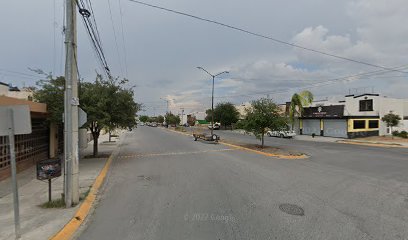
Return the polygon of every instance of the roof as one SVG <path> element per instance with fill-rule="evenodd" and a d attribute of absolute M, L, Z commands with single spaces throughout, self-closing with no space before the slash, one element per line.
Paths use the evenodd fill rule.
<path fill-rule="evenodd" d="M 34 102 L 20 99 L 4 96 L 0 96 L 0 106 L 17 105 L 28 105 L 30 109 L 31 112 L 43 113 L 47 113 L 47 105 L 43 103 Z"/>

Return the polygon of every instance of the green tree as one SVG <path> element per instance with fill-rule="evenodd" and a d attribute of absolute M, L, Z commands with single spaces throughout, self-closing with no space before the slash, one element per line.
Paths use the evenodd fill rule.
<path fill-rule="evenodd" d="M 205 113 L 206 113 L 206 115 L 205 119 L 207 122 L 211 122 L 212 120 L 212 116 L 211 118 L 212 114 L 212 109 L 207 109 Z"/>
<path fill-rule="evenodd" d="M 36 72 L 46 76 L 44 80 L 40 80 L 36 83 L 38 87 L 33 94 L 34 101 L 48 104 L 47 105 L 47 110 L 49 113 L 48 120 L 55 123 L 62 123 L 62 117 L 64 110 L 64 100 L 65 78 L 61 76 L 55 78 L 50 74 L 45 74 L 40 70 L 36 70 L 42 72 Z"/>
<path fill-rule="evenodd" d="M 180 117 L 170 112 L 168 112 L 168 114 L 167 112 L 165 116 L 166 122 L 167 124 L 172 125 L 172 124 L 177 125 L 180 123 Z"/>
<path fill-rule="evenodd" d="M 281 115 L 278 106 L 271 100 L 266 98 L 262 98 L 251 102 L 251 107 L 246 109 L 246 117 L 243 121 L 243 126 L 244 130 L 248 132 L 252 132 L 256 137 L 256 138 L 261 140 L 261 145 L 263 149 L 264 145 L 264 136 L 268 129 L 277 130 L 287 126 L 286 118 Z"/>
<path fill-rule="evenodd" d="M 146 115 L 141 115 L 139 118 L 140 121 L 144 123 L 148 122 L 149 121 L 149 117 Z"/>
<path fill-rule="evenodd" d="M 157 122 L 161 124 L 164 122 L 164 117 L 161 115 L 160 114 L 157 118 Z"/>
<path fill-rule="evenodd" d="M 314 98 L 313 94 L 309 91 L 301 91 L 303 92 L 293 94 L 290 105 L 289 112 L 289 118 L 292 125 L 292 130 L 294 127 L 295 118 L 296 116 L 300 117 L 302 116 L 304 107 L 308 106 L 312 103 Z"/>
<path fill-rule="evenodd" d="M 214 120 L 215 122 L 219 122 L 224 126 L 229 126 L 232 124 L 237 122 L 239 118 L 239 113 L 235 106 L 232 103 L 228 102 L 224 102 L 226 103 L 218 103 L 214 110 Z"/>
<path fill-rule="evenodd" d="M 97 74 L 96 81 L 92 83 L 88 82 L 82 83 L 80 89 L 80 107 L 87 113 L 88 119 L 87 125 L 91 132 L 94 140 L 93 155 L 97 157 L 98 151 L 98 139 L 102 129 L 107 129 L 110 131 L 116 128 L 133 128 L 136 124 L 135 117 L 137 112 L 140 108 L 140 105 L 133 101 L 133 90 L 124 88 L 125 81 L 116 79 L 110 80 L 103 80 L 101 75 Z"/>
<path fill-rule="evenodd" d="M 390 131 L 392 134 L 392 128 L 398 126 L 401 119 L 401 117 L 399 115 L 395 114 L 390 111 L 391 112 L 387 114 L 382 117 L 381 120 L 386 123 L 387 127 L 390 127 Z"/>

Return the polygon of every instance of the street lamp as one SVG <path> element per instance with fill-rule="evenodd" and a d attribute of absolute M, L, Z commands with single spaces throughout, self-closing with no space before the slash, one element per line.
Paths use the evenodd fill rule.
<path fill-rule="evenodd" d="M 169 111 L 169 101 L 174 100 L 176 99 L 169 99 L 159 98 L 164 101 L 165 101 L 167 105 L 166 106 L 166 113 L 170 112 Z"/>
<path fill-rule="evenodd" d="M 216 74 L 214 75 L 210 73 L 202 67 L 197 67 L 197 68 L 202 70 L 212 77 L 212 94 L 211 113 L 211 136 L 213 136 L 214 120 L 214 81 L 215 77 L 219 76 L 220 75 L 225 73 L 229 73 L 228 71 L 224 71 Z"/>

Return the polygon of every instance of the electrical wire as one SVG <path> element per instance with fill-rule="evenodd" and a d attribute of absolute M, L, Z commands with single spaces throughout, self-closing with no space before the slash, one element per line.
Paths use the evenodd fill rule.
<path fill-rule="evenodd" d="M 126 46 L 125 37 L 123 21 L 123 13 L 122 9 L 121 0 L 118 0 L 120 15 L 121 30 L 122 34 L 123 49 L 124 57 L 124 61 L 126 77 L 128 78 L 128 72 L 127 59 L 127 55 Z"/>
<path fill-rule="evenodd" d="M 116 30 L 114 24 L 112 12 L 111 7 L 110 0 L 107 0 L 109 9 L 110 19 L 112 26 L 114 38 L 116 50 L 118 58 L 118 61 L 120 69 L 121 75 L 123 75 L 123 72 L 122 63 L 119 51 L 118 43 L 117 39 Z"/>
<path fill-rule="evenodd" d="M 214 24 L 231 29 L 245 33 L 251 35 L 265 39 L 270 40 L 274 42 L 293 47 L 307 51 L 327 56 L 356 63 L 373 67 L 380 68 L 386 70 L 399 72 L 404 73 L 408 73 L 408 72 L 404 72 L 387 67 L 375 64 L 349 58 L 322 51 L 323 50 L 318 50 L 303 46 L 288 42 L 269 36 L 262 34 L 254 32 L 217 21 L 197 16 L 183 12 L 163 7 L 135 0 L 128 0 L 138 4 L 157 9 L 184 16 L 196 19 L 202 21 Z"/>
<path fill-rule="evenodd" d="M 77 5 L 79 9 L 79 13 L 81 14 L 84 25 L 86 30 L 88 34 L 87 34 L 92 44 L 97 59 L 101 65 L 104 72 L 109 79 L 113 79 L 112 78 L 108 64 L 105 56 L 96 22 L 93 12 L 91 2 L 92 1 L 88 0 L 87 4 L 86 6 L 83 0 L 76 0 Z M 90 8 L 91 11 L 87 10 L 86 7 Z"/>

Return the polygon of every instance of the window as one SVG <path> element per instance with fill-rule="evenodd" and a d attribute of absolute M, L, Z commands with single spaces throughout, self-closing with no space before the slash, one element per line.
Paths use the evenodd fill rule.
<path fill-rule="evenodd" d="M 356 129 L 365 129 L 366 121 L 364 120 L 354 120 L 353 123 L 353 128 Z"/>
<path fill-rule="evenodd" d="M 360 107 L 359 111 L 373 111 L 373 100 L 371 99 L 369 100 L 360 100 L 359 105 L 360 103 Z"/>
<path fill-rule="evenodd" d="M 379 120 L 369 120 L 369 128 L 379 128 Z"/>

